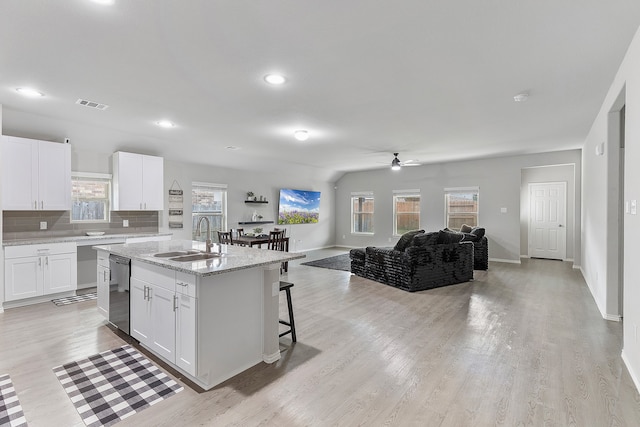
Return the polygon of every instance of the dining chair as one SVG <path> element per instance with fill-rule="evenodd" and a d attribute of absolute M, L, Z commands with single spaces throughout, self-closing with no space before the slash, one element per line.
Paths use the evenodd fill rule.
<path fill-rule="evenodd" d="M 219 231 L 217 232 L 218 236 L 218 239 L 219 243 L 233 245 L 233 239 L 231 231 Z"/>
<path fill-rule="evenodd" d="M 244 229 L 242 228 L 237 228 L 235 229 L 231 229 L 230 231 L 232 235 L 232 239 L 239 237 L 244 236 Z M 242 246 L 246 246 L 246 244 L 234 240 L 233 244 L 235 245 Z"/>

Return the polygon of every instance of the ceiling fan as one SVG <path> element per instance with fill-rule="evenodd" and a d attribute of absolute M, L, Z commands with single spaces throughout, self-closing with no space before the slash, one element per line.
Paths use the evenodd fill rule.
<path fill-rule="evenodd" d="M 420 166 L 420 165 L 417 160 L 412 159 L 405 161 L 404 162 L 399 160 L 398 155 L 400 153 L 392 153 L 394 154 L 394 158 L 391 163 L 391 169 L 394 170 L 400 170 L 402 166 Z"/>

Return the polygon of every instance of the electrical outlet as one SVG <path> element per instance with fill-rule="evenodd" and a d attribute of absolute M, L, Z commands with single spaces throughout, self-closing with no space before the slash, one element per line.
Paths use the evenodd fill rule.
<path fill-rule="evenodd" d="M 42 221 L 41 223 L 40 221 L 40 230 L 47 230 L 47 223 L 46 221 Z"/>
<path fill-rule="evenodd" d="M 125 219 L 124 221 L 123 219 L 123 227 L 129 227 L 129 220 Z"/>
<path fill-rule="evenodd" d="M 342 238 L 343 239 L 347 238 L 346 237 L 343 233 Z"/>

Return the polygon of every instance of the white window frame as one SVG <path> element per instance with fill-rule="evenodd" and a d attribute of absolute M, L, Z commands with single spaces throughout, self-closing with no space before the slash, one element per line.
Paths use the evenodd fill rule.
<path fill-rule="evenodd" d="M 397 198 L 402 197 L 417 197 L 421 200 L 421 195 L 419 189 L 409 189 L 407 190 L 393 190 L 392 202 L 393 208 L 393 236 L 399 236 L 403 233 L 398 233 L 397 228 Z M 418 229 L 420 228 L 421 218 L 421 213 L 420 206 L 419 204 L 418 217 Z M 405 213 L 412 213 L 410 212 L 402 212 Z"/>
<path fill-rule="evenodd" d="M 222 184 L 203 182 L 192 182 L 191 193 L 192 226 L 192 235 L 195 240 L 196 231 L 195 227 L 193 218 L 197 216 L 198 217 L 221 216 L 221 226 L 219 229 L 211 225 L 209 239 L 217 242 L 217 231 L 227 231 L 227 188 L 228 188 L 227 184 Z M 211 211 L 203 212 L 193 212 L 193 191 L 197 188 L 205 188 L 222 192 L 222 207 L 220 215 L 219 213 Z M 205 226 L 202 224 L 202 230 L 205 235 L 206 233 Z M 207 240 L 201 234 L 200 240 Z"/>
<path fill-rule="evenodd" d="M 475 213 L 476 217 L 476 223 L 480 225 L 480 218 L 479 187 L 454 187 L 450 188 L 444 188 L 444 226 L 448 228 L 449 220 L 449 195 L 457 193 L 475 193 L 477 198 L 477 209 Z"/>
<path fill-rule="evenodd" d="M 352 192 L 350 198 L 351 224 L 351 235 L 375 235 L 375 198 L 373 192 Z M 373 212 L 370 213 L 372 218 L 372 231 L 355 231 L 355 221 L 354 219 L 356 214 L 362 214 L 366 212 L 354 212 L 354 200 L 359 198 L 372 199 L 374 208 L 373 207 Z M 369 214 L 368 212 L 365 213 Z"/>
<path fill-rule="evenodd" d="M 72 182 L 71 189 L 71 203 L 69 215 L 70 223 L 75 224 L 108 224 L 110 221 L 110 216 L 112 205 L 112 175 L 110 174 L 87 172 L 71 172 L 71 178 Z M 108 186 L 105 210 L 105 219 L 101 220 L 83 220 L 73 219 L 73 203 L 75 199 L 73 192 L 73 180 L 106 182 Z"/>

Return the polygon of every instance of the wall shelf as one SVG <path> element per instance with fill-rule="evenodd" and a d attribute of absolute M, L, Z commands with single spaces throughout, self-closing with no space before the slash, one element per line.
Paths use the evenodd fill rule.
<path fill-rule="evenodd" d="M 266 201 L 255 201 L 245 200 L 244 203 L 249 204 L 266 204 L 270 202 Z"/>
<path fill-rule="evenodd" d="M 243 225 L 258 224 L 272 224 L 275 222 L 273 221 L 248 221 L 244 222 L 238 222 L 239 225 Z"/>

